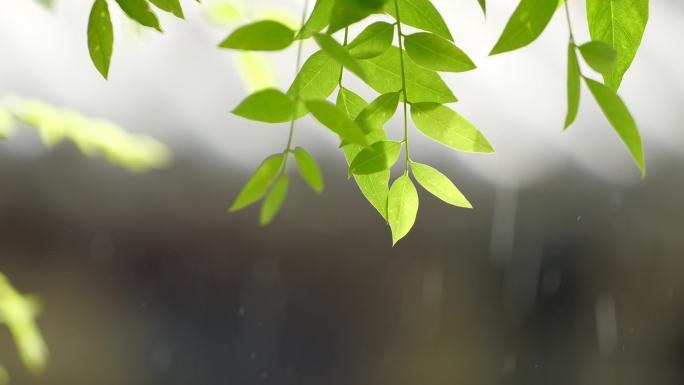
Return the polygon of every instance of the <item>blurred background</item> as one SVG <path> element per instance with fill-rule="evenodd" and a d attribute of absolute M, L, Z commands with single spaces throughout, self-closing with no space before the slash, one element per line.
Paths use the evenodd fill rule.
<path fill-rule="evenodd" d="M 452 208 L 420 191 L 421 208 L 414 231 L 393 249 L 387 227 L 346 176 L 346 165 L 331 134 L 308 118 L 299 125 L 295 142 L 311 151 L 323 166 L 327 191 L 318 197 L 295 177 L 282 213 L 269 228 L 257 226 L 258 207 L 229 215 L 226 210 L 260 160 L 284 148 L 288 127 L 243 121 L 229 113 L 252 89 L 272 84 L 287 88 L 295 70 L 295 49 L 265 56 L 247 57 L 215 47 L 237 23 L 266 16 L 296 21 L 304 1 L 275 0 L 183 2 L 186 21 L 159 14 L 165 34 L 136 27 L 112 5 L 116 42 L 109 81 L 103 80 L 90 62 L 85 38 L 91 0 L 55 0 L 51 8 L 29 0 L 0 0 L 0 100 L 35 100 L 115 123 L 148 145 L 152 137 L 167 147 L 152 169 L 131 167 L 110 151 L 87 158 L 82 141 L 75 140 L 48 147 L 50 135 L 22 125 L 0 147 L 0 269 L 18 292 L 40 298 L 21 308 L 36 318 L 50 353 L 44 373 L 36 377 L 26 369 L 8 327 L 0 329 L 0 362 L 16 384 L 160 385 L 251 384 L 307 385 L 576 384 L 684 384 L 684 126 L 684 72 L 678 38 L 684 35 L 684 2 L 672 0 L 654 1 L 642 47 L 620 90 L 641 128 L 649 174 L 642 180 L 626 150 L 585 89 L 577 123 L 564 133 L 567 26 L 560 12 L 537 42 L 522 50 L 493 57 L 486 56 L 518 2 L 511 0 L 492 2 L 485 20 L 476 1 L 433 1 L 445 15 L 458 43 L 479 65 L 475 72 L 445 76 L 460 100 L 454 107 L 480 127 L 498 152 L 489 156 L 455 153 L 412 132 L 414 159 L 435 165 L 452 178 L 475 206 L 474 211 Z M 570 0 L 577 40 L 588 40 L 583 2 Z M 369 99 L 374 94 L 348 76 L 348 86 Z M 389 125 L 390 136 L 400 135 L 398 120 Z"/>

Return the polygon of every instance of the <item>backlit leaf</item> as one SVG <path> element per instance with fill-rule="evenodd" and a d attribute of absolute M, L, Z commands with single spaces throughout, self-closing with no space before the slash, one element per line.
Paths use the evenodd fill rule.
<path fill-rule="evenodd" d="M 95 66 L 102 76 L 106 79 L 108 75 L 113 46 L 113 30 L 108 7 L 106 0 L 96 0 L 93 4 L 89 18 L 87 35 L 88 37 L 88 45 L 90 56 Z"/>
<path fill-rule="evenodd" d="M 265 226 L 271 223 L 281 208 L 288 190 L 289 180 L 287 175 L 283 174 L 273 186 L 264 200 L 260 213 L 260 225 Z"/>
<path fill-rule="evenodd" d="M 401 239 L 406 236 L 413 226 L 417 215 L 419 204 L 419 198 L 415 187 L 408 175 L 403 175 L 394 181 L 390 189 L 388 197 L 388 220 L 392 233 L 392 241 L 394 246 Z"/>
<path fill-rule="evenodd" d="M 122 10 L 127 16 L 136 21 L 141 25 L 153 28 L 161 32 L 161 29 L 157 17 L 151 9 L 147 0 L 116 0 Z"/>
<path fill-rule="evenodd" d="M 471 60 L 465 53 L 451 42 L 434 34 L 423 32 L 407 36 L 404 41 L 406 53 L 415 63 L 426 68 L 437 71 L 460 72 L 468 71 L 477 68 Z"/>
<path fill-rule="evenodd" d="M 180 0 L 148 0 L 158 8 L 173 14 L 179 18 L 183 19 L 184 16 L 180 2 Z"/>
<path fill-rule="evenodd" d="M 364 80 L 365 74 L 360 64 L 355 58 L 351 56 L 348 50 L 340 44 L 330 35 L 318 33 L 314 35 L 314 38 L 321 49 L 343 66 Z"/>
<path fill-rule="evenodd" d="M 382 131 L 385 125 L 394 115 L 398 106 L 400 95 L 400 93 L 396 92 L 382 95 L 377 98 L 360 112 L 355 121 L 366 134 L 378 130 Z"/>
<path fill-rule="evenodd" d="M 631 65 L 641 42 L 649 17 L 649 0 L 586 0 L 589 29 L 592 40 L 599 40 L 605 42 L 616 50 L 616 65 L 609 74 L 604 76 L 605 83 L 614 90 L 618 89 L 624 75 Z"/>
<path fill-rule="evenodd" d="M 585 77 L 585 81 L 590 90 L 607 118 L 627 147 L 638 166 L 643 177 L 645 174 L 645 165 L 641 138 L 636 124 L 628 109 L 620 97 L 609 87 L 591 79 Z"/>
<path fill-rule="evenodd" d="M 366 175 L 389 169 L 395 164 L 401 151 L 402 143 L 390 141 L 379 141 L 364 149 L 352 160 L 350 167 L 350 173 L 357 175 Z"/>
<path fill-rule="evenodd" d="M 294 103 L 291 98 L 280 91 L 275 89 L 266 89 L 257 92 L 249 96 L 233 110 L 233 114 L 252 120 L 270 123 L 279 123 L 291 121 L 293 117 Z"/>
<path fill-rule="evenodd" d="M 337 107 L 343 111 L 348 118 L 355 120 L 358 115 L 368 104 L 365 100 L 355 93 L 348 89 L 344 87 L 340 87 L 337 97 L 336 102 Z"/>
<path fill-rule="evenodd" d="M 265 195 L 282 166 L 284 159 L 283 153 L 267 157 L 257 169 L 254 174 L 241 191 L 228 211 L 232 212 L 242 209 L 258 201 Z"/>
<path fill-rule="evenodd" d="M 322 124 L 338 135 L 344 140 L 364 146 L 368 144 L 364 133 L 359 126 L 346 116 L 344 112 L 331 103 L 324 100 L 311 100 L 306 102 L 306 107 L 316 119 Z"/>
<path fill-rule="evenodd" d="M 394 25 L 384 22 L 375 22 L 364 29 L 347 47 L 352 56 L 359 59 L 366 59 L 378 56 L 385 52 L 392 44 L 395 29 Z"/>
<path fill-rule="evenodd" d="M 456 102 L 456 98 L 437 72 L 418 66 L 404 53 L 407 92 L 409 103 L 433 102 L 442 104 Z M 402 89 L 402 78 L 400 60 L 400 50 L 395 45 L 381 55 L 367 60 L 361 60 L 360 62 L 367 76 L 366 83 L 382 94 L 397 92 Z"/>
<path fill-rule="evenodd" d="M 341 66 L 339 63 L 323 51 L 318 51 L 309 57 L 300 70 L 287 93 L 291 97 L 304 101 L 309 100 L 323 100 L 329 97 L 338 85 Z M 298 118 L 307 114 L 303 102 L 299 101 L 296 116 Z"/>
<path fill-rule="evenodd" d="M 290 46 L 294 40 L 294 31 L 281 23 L 269 20 L 265 20 L 246 25 L 237 29 L 221 42 L 219 46 L 223 48 L 258 51 L 275 51 L 284 49 Z"/>
<path fill-rule="evenodd" d="M 522 0 L 509 20 L 503 32 L 495 46 L 489 54 L 493 55 L 506 52 L 521 48 L 531 43 L 539 37 L 550 21 L 558 6 L 558 0 Z"/>
<path fill-rule="evenodd" d="M 302 177 L 317 194 L 322 192 L 324 187 L 323 178 L 319 167 L 316 161 L 307 151 L 300 147 L 297 147 L 294 152 L 296 163 Z"/>
<path fill-rule="evenodd" d="M 445 21 L 430 0 L 398 0 L 398 4 L 401 22 L 407 25 L 426 31 L 434 33 L 453 42 L 453 38 Z M 391 0 L 385 6 L 386 12 L 395 18 L 397 18 L 394 0 Z"/>
<path fill-rule="evenodd" d="M 579 107 L 580 97 L 581 76 L 579 64 L 574 44 L 569 42 L 568 51 L 567 88 L 568 108 L 564 126 L 567 129 L 575 121 Z"/>
<path fill-rule="evenodd" d="M 445 106 L 434 103 L 420 103 L 411 106 L 411 116 L 417 128 L 427 136 L 436 141 L 458 150 L 468 152 L 473 152 L 492 153 L 494 150 L 487 140 L 477 128 L 470 122 L 454 111 Z"/>
<path fill-rule="evenodd" d="M 433 195 L 447 203 L 455 206 L 467 208 L 473 208 L 467 199 L 450 180 L 450 179 L 431 166 L 414 162 L 411 165 L 411 169 L 417 182 Z"/>
<path fill-rule="evenodd" d="M 609 76 L 615 66 L 616 60 L 616 51 L 609 45 L 601 41 L 592 41 L 579 46 L 580 52 L 585 61 L 591 68 L 600 73 Z"/>
<path fill-rule="evenodd" d="M 331 15 L 328 33 L 332 33 L 342 29 L 356 22 L 364 19 L 374 13 L 380 12 L 385 4 L 389 0 L 336 0 Z"/>
<path fill-rule="evenodd" d="M 320 32 L 328 26 L 332 12 L 335 0 L 317 0 L 310 16 L 307 20 L 302 28 L 297 35 L 296 39 L 306 39 L 311 37 L 316 33 Z"/>

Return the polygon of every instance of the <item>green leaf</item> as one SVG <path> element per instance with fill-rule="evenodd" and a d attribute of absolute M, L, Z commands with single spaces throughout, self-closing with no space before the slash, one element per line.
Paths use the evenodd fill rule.
<path fill-rule="evenodd" d="M 317 194 L 322 192 L 324 187 L 323 178 L 319 167 L 316 161 L 307 151 L 300 147 L 296 147 L 294 152 L 296 163 L 302 177 Z"/>
<path fill-rule="evenodd" d="M 389 169 L 396 163 L 402 147 L 401 143 L 392 141 L 379 141 L 364 149 L 352 160 L 350 167 L 350 173 L 357 175 L 367 175 Z"/>
<path fill-rule="evenodd" d="M 353 120 L 357 117 L 362 110 L 369 104 L 362 98 L 355 93 L 341 86 L 337 96 L 336 103 L 337 107 L 341 109 L 345 114 L 349 118 Z"/>
<path fill-rule="evenodd" d="M 272 123 L 281 123 L 291 121 L 293 117 L 294 103 L 289 96 L 276 89 L 267 89 L 256 92 L 249 96 L 234 109 L 232 113 L 247 119 L 263 122 Z"/>
<path fill-rule="evenodd" d="M 591 68 L 600 73 L 609 76 L 615 66 L 616 60 L 616 51 L 609 45 L 601 41 L 592 41 L 579 46 L 580 52 L 586 62 Z"/>
<path fill-rule="evenodd" d="M 252 177 L 246 184 L 228 211 L 233 212 L 242 209 L 260 200 L 266 193 L 282 166 L 284 159 L 283 153 L 267 157 L 257 169 Z"/>
<path fill-rule="evenodd" d="M 331 15 L 328 33 L 333 33 L 367 17 L 372 14 L 380 12 L 385 4 L 389 0 L 336 0 Z"/>
<path fill-rule="evenodd" d="M 382 131 L 385 125 L 394 115 L 398 106 L 400 95 L 399 91 L 382 95 L 377 98 L 360 112 L 355 120 L 355 121 L 363 131 L 367 134 L 373 131 Z"/>
<path fill-rule="evenodd" d="M 486 0 L 478 0 L 478 2 L 480 6 L 481 7 L 484 14 L 486 15 L 486 10 L 487 12 L 486 5 Z"/>
<path fill-rule="evenodd" d="M 338 135 L 344 140 L 364 146 L 368 144 L 364 133 L 359 126 L 346 116 L 344 112 L 331 103 L 324 100 L 311 100 L 306 102 L 306 107 L 316 119 L 322 124 Z"/>
<path fill-rule="evenodd" d="M 108 7 L 106 0 L 96 0 L 93 4 L 89 18 L 88 27 L 88 45 L 90 56 L 95 66 L 104 78 L 107 80 L 113 46 L 113 30 Z"/>
<path fill-rule="evenodd" d="M 575 45 L 571 42 L 568 47 L 568 65 L 567 84 L 568 108 L 564 126 L 566 130 L 575 121 L 579 107 L 580 97 L 581 76 L 579 64 L 575 49 Z"/>
<path fill-rule="evenodd" d="M 363 195 L 386 221 L 387 219 L 387 199 L 389 191 L 390 170 L 385 170 L 377 173 L 366 175 L 354 175 L 355 181 Z M 338 107 L 343 110 L 348 118 L 352 119 L 356 118 L 359 114 L 368 104 L 365 100 L 349 90 L 342 88 L 338 94 L 337 103 Z M 356 155 L 365 148 L 356 144 L 348 144 L 342 147 L 348 165 L 350 165 Z M 386 135 L 382 131 L 382 140 L 386 140 Z"/>
<path fill-rule="evenodd" d="M 364 29 L 347 47 L 351 55 L 358 59 L 367 59 L 378 56 L 385 52 L 392 44 L 395 29 L 393 25 L 385 22 L 375 22 Z"/>
<path fill-rule="evenodd" d="M 419 204 L 419 198 L 415 187 L 408 175 L 403 175 L 394 181 L 390 189 L 388 197 L 388 220 L 392 233 L 393 246 L 401 239 L 406 236 L 413 226 L 417 215 Z"/>
<path fill-rule="evenodd" d="M 323 51 L 318 51 L 309 57 L 300 70 L 288 91 L 287 94 L 296 100 L 300 100 L 297 105 L 297 113 L 294 115 L 298 118 L 305 116 L 307 112 L 302 101 L 311 100 L 323 100 L 329 97 L 338 85 L 341 66 L 339 63 Z"/>
<path fill-rule="evenodd" d="M 398 4 L 401 22 L 407 25 L 426 31 L 434 33 L 448 40 L 453 41 L 453 38 L 446 23 L 439 12 L 429 0 L 398 0 Z M 385 11 L 396 19 L 396 9 L 394 0 L 386 3 Z"/>
<path fill-rule="evenodd" d="M 467 199 L 448 178 L 433 167 L 423 164 L 412 162 L 411 167 L 414 176 L 417 182 L 433 195 L 447 203 L 459 207 L 472 208 L 471 204 Z"/>
<path fill-rule="evenodd" d="M 335 0 L 317 0 L 313 10 L 311 14 L 297 35 L 295 39 L 306 39 L 311 37 L 316 33 L 321 32 L 324 28 L 328 26 L 332 12 Z"/>
<path fill-rule="evenodd" d="M 289 180 L 287 175 L 283 174 L 273 186 L 266 197 L 262 205 L 260 215 L 260 225 L 265 226 L 271 223 L 281 208 L 288 190 Z"/>
<path fill-rule="evenodd" d="M 136 21 L 141 25 L 153 28 L 161 32 L 161 29 L 157 17 L 150 8 L 149 3 L 145 0 L 116 0 L 122 10 L 127 16 Z"/>
<path fill-rule="evenodd" d="M 294 40 L 294 31 L 279 22 L 269 20 L 265 20 L 246 25 L 237 29 L 218 45 L 222 48 L 256 51 L 275 51 L 284 49 L 290 46 Z"/>
<path fill-rule="evenodd" d="M 518 49 L 528 45 L 538 38 L 547 26 L 556 10 L 558 5 L 558 0 L 522 0 L 509 20 L 503 32 L 495 46 L 489 54 L 493 55 Z"/>
<path fill-rule="evenodd" d="M 487 140 L 475 126 L 460 115 L 454 111 L 442 105 L 434 103 L 420 103 L 411 106 L 411 116 L 417 128 L 427 136 L 436 141 L 455 149 L 467 152 L 473 152 L 492 153 L 494 150 Z"/>
<path fill-rule="evenodd" d="M 0 140 L 5 139 L 9 137 L 13 134 L 14 130 L 14 118 L 10 112 L 0 107 Z"/>
<path fill-rule="evenodd" d="M 366 77 L 363 69 L 357 60 L 350 55 L 349 51 L 335 40 L 332 36 L 324 34 L 316 33 L 314 38 L 321 49 L 343 66 L 356 75 L 363 79 Z"/>
<path fill-rule="evenodd" d="M 426 68 L 437 71 L 460 72 L 468 71 L 477 68 L 472 61 L 465 53 L 451 42 L 434 34 L 423 32 L 407 36 L 404 41 L 406 53 L 415 63 Z"/>
<path fill-rule="evenodd" d="M 643 177 L 645 174 L 645 165 L 641 138 L 636 123 L 621 98 L 609 87 L 591 79 L 584 77 L 585 81 L 590 90 L 607 118 L 627 147 L 641 172 Z"/>
<path fill-rule="evenodd" d="M 183 19 L 184 17 L 183 11 L 179 0 L 148 0 L 158 8 L 171 13 L 179 18 Z"/>
<path fill-rule="evenodd" d="M 407 95 L 410 103 L 433 102 L 442 104 L 456 102 L 456 98 L 437 72 L 418 66 L 404 53 Z M 366 60 L 362 60 L 361 64 L 367 76 L 366 83 L 378 92 L 382 94 L 397 92 L 402 89 L 402 79 L 399 48 L 392 46 L 382 55 Z"/>
<path fill-rule="evenodd" d="M 618 89 L 624 75 L 631 65 L 640 45 L 649 17 L 649 0 L 586 0 L 589 30 L 592 40 L 604 41 L 616 50 L 616 65 L 608 75 L 604 75 L 605 83 L 614 90 Z"/>

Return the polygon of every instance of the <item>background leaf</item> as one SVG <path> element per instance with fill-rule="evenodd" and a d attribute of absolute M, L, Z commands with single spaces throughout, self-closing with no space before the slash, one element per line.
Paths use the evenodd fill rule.
<path fill-rule="evenodd" d="M 385 22 L 375 22 L 364 29 L 347 47 L 352 56 L 359 59 L 366 59 L 378 56 L 386 51 L 392 44 L 395 29 L 393 25 Z"/>
<path fill-rule="evenodd" d="M 243 101 L 232 112 L 236 115 L 252 120 L 270 123 L 281 123 L 291 121 L 293 117 L 294 103 L 291 98 L 280 91 L 275 89 L 266 89 L 252 94 Z"/>
<path fill-rule="evenodd" d="M 324 186 L 322 174 L 316 161 L 307 151 L 300 147 L 296 147 L 294 151 L 295 160 L 302 177 L 316 193 L 322 193 Z"/>
<path fill-rule="evenodd" d="M 467 199 L 450 180 L 450 179 L 431 166 L 414 162 L 411 162 L 411 169 L 417 182 L 433 195 L 447 203 L 455 206 L 467 208 L 473 208 Z"/>
<path fill-rule="evenodd" d="M 153 28 L 161 32 L 161 29 L 157 17 L 150 8 L 147 0 L 116 0 L 122 10 L 127 16 L 136 21 L 141 25 Z"/>
<path fill-rule="evenodd" d="M 297 35 L 295 39 L 306 39 L 311 37 L 316 33 L 320 32 L 328 26 L 332 12 L 335 0 L 317 0 L 310 16 L 307 20 L 302 28 Z"/>
<path fill-rule="evenodd" d="M 434 34 L 422 32 L 406 36 L 404 41 L 406 53 L 416 64 L 429 69 L 437 71 L 460 72 L 468 71 L 477 68 L 472 61 L 464 52 L 449 41 Z"/>
<path fill-rule="evenodd" d="M 591 79 L 585 77 L 585 81 L 590 90 L 607 118 L 627 147 L 638 166 L 643 177 L 645 174 L 645 165 L 641 138 L 636 123 L 621 98 L 609 87 Z"/>
<path fill-rule="evenodd" d="M 278 173 L 284 161 L 284 154 L 278 154 L 269 157 L 264 160 L 241 191 L 228 211 L 233 212 L 242 209 L 258 201 L 265 195 L 269 187 Z"/>
<path fill-rule="evenodd" d="M 495 46 L 489 54 L 492 55 L 510 51 L 524 47 L 531 43 L 539 37 L 550 21 L 558 6 L 558 0 L 522 0 L 509 20 L 503 32 Z"/>
<path fill-rule="evenodd" d="M 314 38 L 321 49 L 323 50 L 331 57 L 344 67 L 361 78 L 362 80 L 366 77 L 363 69 L 358 61 L 353 57 L 351 55 L 347 49 L 337 42 L 334 38 L 329 35 L 319 33 L 314 35 Z"/>
<path fill-rule="evenodd" d="M 260 213 L 260 225 L 264 226 L 271 223 L 281 208 L 287 193 L 289 184 L 289 177 L 284 173 L 273 186 L 266 197 L 262 205 Z"/>
<path fill-rule="evenodd" d="M 420 103 L 411 106 L 411 116 L 417 128 L 427 136 L 436 141 L 458 150 L 468 152 L 473 152 L 492 153 L 494 150 L 487 140 L 475 126 L 460 115 L 447 107 L 434 103 Z"/>
<path fill-rule="evenodd" d="M 625 73 L 629 69 L 639 47 L 649 18 L 649 0 L 587 0 L 587 17 L 591 39 L 603 41 L 615 49 L 616 53 L 616 63 L 614 68 L 609 74 L 604 76 L 605 83 L 614 90 L 618 89 Z"/>
<path fill-rule="evenodd" d="M 87 35 L 88 39 L 88 45 L 90 56 L 95 66 L 104 78 L 107 79 L 108 75 L 113 47 L 113 30 L 108 7 L 106 0 L 96 0 L 93 4 L 89 18 Z"/>
<path fill-rule="evenodd" d="M 265 20 L 246 25 L 237 29 L 221 42 L 219 46 L 223 48 L 257 51 L 275 51 L 284 49 L 290 46 L 294 40 L 294 31 L 281 23 L 269 20 Z"/>
<path fill-rule="evenodd" d="M 450 89 L 436 72 L 416 65 L 408 56 L 404 54 L 407 92 L 409 103 L 434 102 L 442 104 L 456 102 L 457 100 Z M 374 58 L 360 61 L 367 76 L 366 83 L 381 94 L 396 92 L 402 90 L 402 78 L 400 62 L 400 51 L 398 47 L 392 46 L 383 54 Z"/>
<path fill-rule="evenodd" d="M 579 63 L 575 49 L 575 45 L 571 42 L 568 46 L 567 89 L 567 96 L 568 108 L 565 121 L 564 128 L 568 128 L 575 120 L 577 115 L 580 99 L 580 94 L 581 78 Z"/>
<path fill-rule="evenodd" d="M 374 13 L 379 13 L 388 0 L 336 0 L 332 11 L 328 33 L 333 33 L 365 18 Z"/>
<path fill-rule="evenodd" d="M 368 144 L 363 131 L 338 108 L 334 105 L 324 100 L 311 100 L 306 102 L 306 107 L 317 120 L 332 131 L 340 136 L 344 140 L 364 146 Z"/>
<path fill-rule="evenodd" d="M 446 23 L 439 12 L 429 0 L 398 0 L 401 23 L 423 30 L 434 33 L 453 42 L 453 38 Z M 394 0 L 390 0 L 385 6 L 385 11 L 396 19 L 397 18 Z"/>
<path fill-rule="evenodd" d="M 179 18 L 183 19 L 184 16 L 181 5 L 179 0 L 148 0 L 158 8 L 173 14 Z"/>
<path fill-rule="evenodd" d="M 403 175 L 394 181 L 390 189 L 388 197 L 388 220 L 392 233 L 393 246 L 401 239 L 406 236 L 413 226 L 417 215 L 419 204 L 419 198 L 415 187 L 408 175 Z"/>

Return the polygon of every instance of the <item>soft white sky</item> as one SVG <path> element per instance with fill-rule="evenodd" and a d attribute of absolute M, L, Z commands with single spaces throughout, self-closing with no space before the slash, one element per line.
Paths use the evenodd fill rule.
<path fill-rule="evenodd" d="M 247 94 L 234 69 L 232 52 L 216 49 L 216 45 L 228 32 L 208 23 L 196 1 L 184 0 L 187 21 L 162 16 L 163 35 L 147 29 L 138 37 L 115 6 L 110 6 L 115 19 L 115 49 L 108 83 L 102 79 L 91 64 L 86 47 L 86 29 L 90 0 L 57 0 L 55 11 L 48 11 L 29 0 L 0 0 L 0 97 L 9 94 L 37 98 L 78 110 L 89 116 L 107 118 L 132 131 L 149 133 L 169 144 L 176 150 L 192 151 L 232 167 L 253 167 L 267 154 L 281 150 L 288 134 L 286 125 L 266 125 L 244 121 L 227 113 Z M 475 0 L 434 0 L 443 12 L 459 46 L 469 53 L 479 67 L 476 71 L 445 76 L 461 101 L 453 107 L 478 125 L 498 151 L 495 155 L 460 154 L 424 139 L 414 130 L 412 156 L 419 161 L 436 161 L 454 170 L 466 166 L 487 179 L 506 184 L 525 184 L 571 161 L 615 183 L 634 183 L 640 179 L 628 153 L 585 89 L 577 123 L 566 134 L 561 132 L 566 107 L 565 84 L 567 32 L 564 15 L 558 13 L 540 39 L 525 49 L 493 57 L 486 57 L 518 0 L 492 1 L 486 21 Z M 652 1 L 650 21 L 642 48 L 620 91 L 641 127 L 650 175 L 657 174 L 667 162 L 681 162 L 684 155 L 684 57 L 679 39 L 684 35 L 684 4 L 674 0 Z M 336 139 L 326 130 L 305 119 L 298 133 L 298 142 L 322 158 L 336 146 Z M 288 85 L 294 70 L 294 48 L 273 55 L 284 87 Z M 254 9 L 277 6 L 299 14 L 303 0 L 249 0 Z M 583 0 L 570 0 L 578 41 L 587 37 Z M 360 82 L 350 81 L 351 87 L 370 97 Z M 342 168 L 342 156 L 334 156 Z M 396 121 L 389 130 L 398 129 Z"/>

